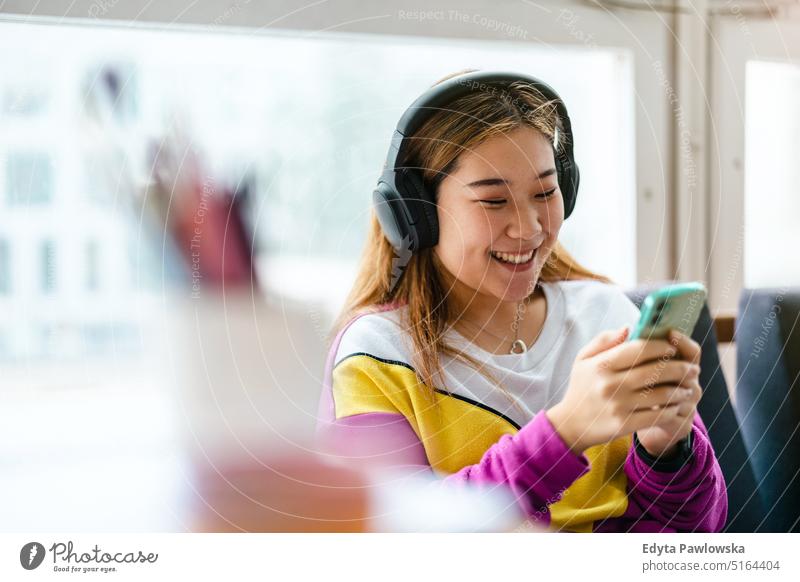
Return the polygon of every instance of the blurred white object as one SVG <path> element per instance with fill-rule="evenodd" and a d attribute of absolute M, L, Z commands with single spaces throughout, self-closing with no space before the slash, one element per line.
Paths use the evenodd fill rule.
<path fill-rule="evenodd" d="M 410 472 L 394 469 L 381 469 L 370 472 L 371 490 L 370 531 L 381 532 L 509 532 L 518 527 L 524 518 L 514 497 L 507 489 L 501 486 L 466 486 L 449 484 L 434 476 L 432 472 Z"/>
<path fill-rule="evenodd" d="M 191 458 L 205 460 L 256 457 L 284 443 L 303 445 L 311 440 L 315 423 L 325 357 L 324 331 L 313 322 L 313 310 L 310 305 L 262 296 L 256 291 L 241 289 L 234 292 L 202 289 L 198 298 L 176 303 L 175 335 L 171 342 L 175 351 L 179 403 L 184 415 L 184 440 Z"/>

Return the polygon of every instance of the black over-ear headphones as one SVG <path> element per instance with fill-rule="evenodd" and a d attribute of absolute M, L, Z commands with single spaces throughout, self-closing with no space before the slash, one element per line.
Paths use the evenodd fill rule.
<path fill-rule="evenodd" d="M 429 192 L 423 183 L 421 168 L 397 167 L 398 160 L 402 159 L 410 137 L 435 113 L 457 99 L 474 91 L 486 91 L 501 93 L 508 84 L 521 81 L 533 86 L 546 98 L 553 101 L 561 123 L 554 152 L 559 187 L 563 197 L 565 219 L 571 214 L 575 204 L 579 182 L 579 170 L 574 158 L 571 125 L 565 105 L 557 93 L 541 80 L 523 74 L 500 72 L 470 72 L 447 80 L 433 87 L 414 101 L 400 119 L 392 137 L 383 172 L 373 193 L 373 204 L 384 234 L 396 250 L 415 252 L 437 245 L 439 231 L 434 192 Z M 559 132 L 565 134 L 562 140 Z"/>

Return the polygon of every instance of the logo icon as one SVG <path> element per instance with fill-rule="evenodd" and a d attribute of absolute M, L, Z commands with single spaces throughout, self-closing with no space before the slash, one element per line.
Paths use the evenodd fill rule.
<path fill-rule="evenodd" d="M 23 546 L 20 552 L 20 562 L 23 568 L 27 570 L 32 570 L 41 565 L 45 557 L 45 549 L 43 545 L 37 542 L 29 542 Z"/>

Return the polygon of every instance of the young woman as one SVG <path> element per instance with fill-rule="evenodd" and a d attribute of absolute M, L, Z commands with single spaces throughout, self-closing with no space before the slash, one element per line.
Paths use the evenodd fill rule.
<path fill-rule="evenodd" d="M 670 340 L 624 341 L 640 312 L 618 286 L 578 265 L 558 242 L 559 230 L 574 206 L 578 183 L 566 110 L 553 90 L 534 78 L 468 71 L 442 80 L 408 110 L 398 126 L 375 201 L 370 230 L 357 279 L 335 328 L 320 407 L 318 434 L 325 451 L 367 465 L 431 469 L 450 483 L 502 484 L 512 491 L 529 518 L 556 531 L 718 531 L 724 526 L 728 504 L 723 477 L 696 405 L 703 391 L 698 383 L 700 346 L 685 335 Z M 412 198 L 403 209 L 398 198 Z"/>

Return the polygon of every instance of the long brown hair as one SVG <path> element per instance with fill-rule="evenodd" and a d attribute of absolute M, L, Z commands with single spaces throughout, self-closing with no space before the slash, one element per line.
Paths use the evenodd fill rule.
<path fill-rule="evenodd" d="M 413 344 L 414 359 L 412 365 L 423 385 L 427 387 L 431 401 L 436 402 L 432 391 L 437 385 L 436 378 L 443 378 L 440 357 L 446 355 L 461 360 L 489 378 L 505 392 L 481 362 L 447 344 L 442 337 L 458 316 L 448 304 L 446 289 L 441 274 L 444 267 L 431 247 L 412 255 L 399 281 L 394 281 L 393 272 L 396 255 L 394 248 L 385 237 L 373 209 L 370 219 L 369 230 L 354 284 L 332 329 L 331 338 L 356 315 L 390 302 L 407 305 L 403 327 L 410 334 Z M 554 105 L 534 87 L 524 82 L 516 82 L 499 94 L 480 91 L 461 97 L 431 116 L 411 138 L 406 160 L 400 160 L 400 165 L 422 168 L 424 184 L 435 193 L 443 178 L 455 167 L 459 155 L 493 136 L 507 133 L 523 126 L 533 127 L 545 135 L 553 143 L 560 122 Z M 610 279 L 584 268 L 557 242 L 543 268 L 539 280 L 550 281 L 592 279 L 610 283 Z M 461 71 L 441 79 L 434 86 L 452 77 L 469 71 Z"/>

